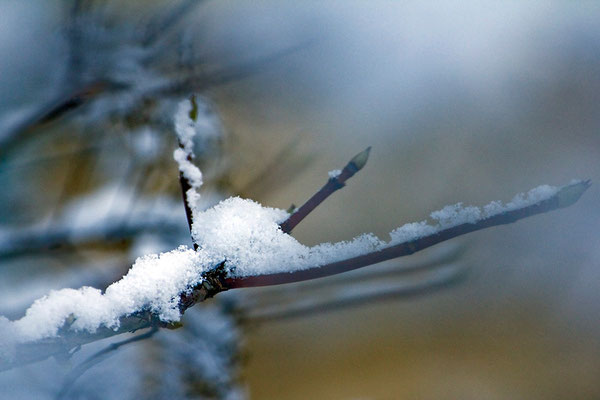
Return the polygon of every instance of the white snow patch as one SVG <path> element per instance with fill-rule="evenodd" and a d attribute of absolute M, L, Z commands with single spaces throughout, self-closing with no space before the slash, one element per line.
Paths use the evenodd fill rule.
<path fill-rule="evenodd" d="M 157 314 L 162 321 L 178 321 L 180 316 L 178 307 L 179 295 L 186 292 L 197 283 L 201 281 L 202 266 L 207 264 L 200 261 L 200 255 L 184 246 L 170 252 L 142 257 L 137 260 L 124 278 L 108 287 L 104 295 L 100 290 L 89 287 L 83 287 L 79 289 L 64 289 L 52 292 L 48 295 L 36 301 L 26 312 L 24 317 L 14 322 L 14 327 L 20 341 L 25 342 L 55 336 L 67 320 L 71 320 L 70 330 L 94 332 L 102 325 L 116 330 L 119 326 L 119 318 L 147 309 Z"/>
<path fill-rule="evenodd" d="M 426 221 L 418 222 L 408 223 L 400 227 L 393 230 L 390 234 L 391 241 L 390 239 L 389 245 L 394 245 L 411 241 L 429 235 L 436 233 L 439 229 L 436 227 L 428 225 Z"/>
<path fill-rule="evenodd" d="M 466 223 L 474 223 L 480 219 L 481 219 L 481 210 L 477 207 L 471 206 L 463 207 L 462 203 L 456 203 L 458 204 L 446 206 L 440 210 L 432 212 L 430 215 L 433 219 L 439 221 L 439 228 L 447 228 Z"/>
<path fill-rule="evenodd" d="M 328 174 L 329 178 L 332 179 L 336 178 L 343 172 L 339 169 L 334 169 L 336 170 L 329 171 Z"/>

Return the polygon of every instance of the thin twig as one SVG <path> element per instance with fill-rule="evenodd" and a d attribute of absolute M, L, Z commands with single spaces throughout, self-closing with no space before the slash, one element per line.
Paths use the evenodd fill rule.
<path fill-rule="evenodd" d="M 355 257 L 308 269 L 295 271 L 226 279 L 224 283 L 227 287 L 232 288 L 266 286 L 309 280 L 337 274 L 396 258 L 412 254 L 440 243 L 465 234 L 495 226 L 512 223 L 531 216 L 569 206 L 576 202 L 590 185 L 590 180 L 579 182 L 565 186 L 557 193 L 548 199 L 526 207 L 504 212 L 478 221 L 474 223 L 466 223 L 442 230 L 430 235 Z"/>
<path fill-rule="evenodd" d="M 92 367 L 101 362 L 111 355 L 111 353 L 123 346 L 129 344 L 147 339 L 151 337 L 158 332 L 158 327 L 153 327 L 147 332 L 126 340 L 110 344 L 109 346 L 95 353 L 75 367 L 73 368 L 65 378 L 62 386 L 56 397 L 57 400 L 63 399 L 67 394 L 77 379 L 80 377 Z"/>
<path fill-rule="evenodd" d="M 369 147 L 352 158 L 350 161 L 338 175 L 330 177 L 326 184 L 286 220 L 279 225 L 284 233 L 289 233 L 311 212 L 332 194 L 338 190 L 345 186 L 345 182 L 364 167 L 368 159 L 371 147 Z"/>

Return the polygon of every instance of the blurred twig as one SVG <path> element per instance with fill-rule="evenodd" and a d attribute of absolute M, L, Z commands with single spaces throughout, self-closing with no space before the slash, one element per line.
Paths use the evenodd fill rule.
<path fill-rule="evenodd" d="M 158 332 L 158 328 L 154 327 L 147 332 L 126 340 L 110 344 L 109 346 L 95 353 L 75 367 L 70 372 L 65 378 L 62 386 L 56 397 L 57 400 L 63 399 L 67 394 L 75 382 L 80 377 L 93 366 L 101 362 L 111 355 L 115 351 L 121 347 L 126 345 L 148 339 Z"/>
<path fill-rule="evenodd" d="M 351 307 L 367 305 L 375 302 L 402 299 L 433 293 L 445 288 L 454 286 L 462 282 L 467 278 L 468 270 L 464 268 L 448 267 L 436 272 L 433 276 L 415 283 L 399 282 L 378 282 L 370 284 L 358 281 L 353 285 L 338 289 L 328 295 L 328 299 L 320 300 L 310 296 L 302 298 L 291 304 L 277 304 L 271 307 L 247 309 L 248 314 L 243 317 L 245 321 L 252 323 L 259 323 L 277 321 L 313 315 Z"/>

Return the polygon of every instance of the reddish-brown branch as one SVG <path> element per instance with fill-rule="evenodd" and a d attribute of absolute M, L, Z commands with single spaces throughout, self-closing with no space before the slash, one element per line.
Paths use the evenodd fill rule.
<path fill-rule="evenodd" d="M 345 182 L 364 167 L 368 159 L 371 148 L 370 146 L 362 152 L 356 155 L 344 168 L 339 175 L 330 178 L 324 186 L 286 220 L 279 225 L 284 233 L 289 233 L 310 213 L 333 193 L 345 186 Z"/>
<path fill-rule="evenodd" d="M 565 186 L 555 195 L 548 199 L 526 207 L 509 211 L 480 220 L 475 223 L 467 223 L 452 227 L 418 239 L 388 247 L 381 250 L 317 267 L 289 272 L 226 279 L 224 283 L 226 287 L 233 288 L 265 286 L 296 282 L 319 278 L 337 274 L 396 258 L 412 254 L 435 245 L 441 242 L 472 232 L 490 227 L 512 223 L 531 216 L 569 206 L 578 200 L 583 193 L 590 185 L 590 181 L 584 181 Z"/>

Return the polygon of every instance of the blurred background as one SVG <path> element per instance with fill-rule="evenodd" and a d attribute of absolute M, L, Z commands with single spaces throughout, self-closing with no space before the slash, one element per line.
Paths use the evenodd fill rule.
<path fill-rule="evenodd" d="M 593 399 L 600 396 L 600 3 L 553 1 L 539 3 L 474 1 L 152 1 L 125 4 L 110 1 L 0 1 L 0 314 L 17 319 L 33 300 L 53 289 L 93 285 L 101 288 L 119 277 L 137 256 L 190 244 L 173 155 L 172 114 L 178 102 L 194 93 L 202 94 L 201 111 L 206 124 L 205 139 L 195 145 L 206 176 L 205 207 L 230 194 L 257 199 L 263 205 L 287 209 L 292 204 L 300 205 L 327 180 L 327 171 L 342 167 L 354 154 L 373 145 L 369 164 L 293 231 L 295 238 L 308 245 L 347 239 L 371 231 L 386 240 L 388 231 L 406 222 L 425 220 L 430 212 L 455 202 L 482 206 L 492 200 L 510 200 L 514 194 L 542 184 L 559 186 L 573 179 L 592 179 L 592 186 L 577 205 L 510 225 L 457 238 L 451 244 L 389 264 L 387 268 L 423 267 L 374 282 L 382 289 L 391 281 L 409 289 L 449 271 L 469 270 L 465 281 L 421 296 L 404 295 L 401 289 L 387 301 L 360 300 L 363 275 L 347 281 L 225 293 L 205 307 L 201 304 L 183 331 L 163 332 L 153 342 L 136 344 L 137 364 L 124 352 L 88 371 L 72 390 L 74 398 L 92 398 L 98 376 L 128 380 L 129 386 L 117 385 L 119 395 L 165 398 L 181 389 L 173 377 L 168 391 L 160 379 L 170 379 L 165 371 L 182 370 L 177 378 L 188 385 L 181 398 L 307 399 Z M 18 395 L 26 385 L 30 397 L 59 391 L 63 375 L 68 374 L 68 365 L 55 370 L 52 359 L 23 371 L 12 371 L 0 379 Z M 192 327 L 212 323 L 232 334 L 225 338 L 219 330 L 203 337 L 202 352 L 216 354 L 200 367 L 214 373 L 191 377 L 189 361 L 167 358 L 191 340 L 177 342 L 177 335 L 199 335 Z M 311 307 L 296 316 L 291 311 L 298 301 L 316 296 L 335 306 L 342 295 L 357 294 L 358 301 L 337 307 Z M 17 383 L 24 376 L 44 376 L 35 383 Z M 228 343 L 214 347 L 216 336 Z"/>

